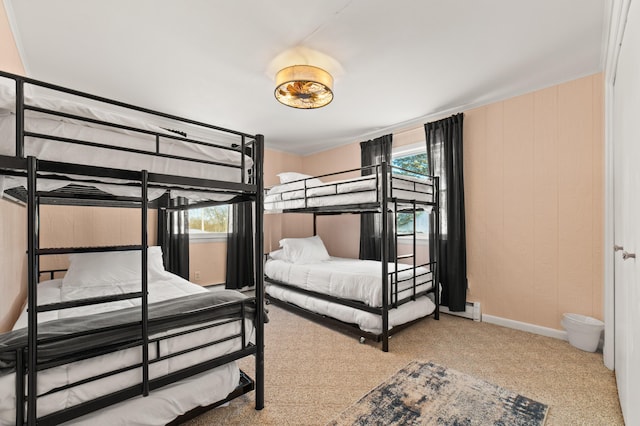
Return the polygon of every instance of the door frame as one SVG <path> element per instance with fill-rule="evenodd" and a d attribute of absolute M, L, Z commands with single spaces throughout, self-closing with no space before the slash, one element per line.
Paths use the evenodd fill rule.
<path fill-rule="evenodd" d="M 604 59 L 605 123 L 604 146 L 605 176 L 604 189 L 604 246 L 603 250 L 604 262 L 604 304 L 605 340 L 603 350 L 604 365 L 612 371 L 615 367 L 615 293 L 614 254 L 613 250 L 614 240 L 614 179 L 613 166 L 614 162 L 613 151 L 613 101 L 614 85 L 621 45 L 631 0 L 609 0 L 605 5 L 605 28 L 603 28 L 603 37 L 606 37 L 606 46 Z"/>

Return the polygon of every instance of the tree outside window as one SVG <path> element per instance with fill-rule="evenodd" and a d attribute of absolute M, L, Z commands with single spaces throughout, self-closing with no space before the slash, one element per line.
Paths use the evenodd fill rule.
<path fill-rule="evenodd" d="M 426 152 L 426 148 L 414 149 L 407 153 L 394 154 L 392 160 L 392 165 L 400 168 L 404 170 L 393 168 L 393 173 L 397 174 L 420 177 L 422 175 L 427 175 L 428 169 Z M 417 237 L 428 238 L 429 215 L 423 210 L 416 211 L 416 229 Z M 397 233 L 409 233 L 413 232 L 413 214 L 409 213 L 398 213 Z M 424 147 L 424 143 L 420 144 Z"/>
<path fill-rule="evenodd" d="M 229 205 L 221 205 L 194 209 L 189 211 L 189 232 L 191 237 L 200 238 L 217 238 L 226 237 L 230 225 L 229 216 Z"/>

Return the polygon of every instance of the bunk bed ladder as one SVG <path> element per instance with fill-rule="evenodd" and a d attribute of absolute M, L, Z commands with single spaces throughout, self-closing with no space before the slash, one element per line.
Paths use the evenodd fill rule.
<path fill-rule="evenodd" d="M 28 221 L 27 225 L 28 241 L 27 255 L 28 259 L 28 330 L 27 359 L 24 363 L 22 351 L 18 351 L 16 371 L 27 376 L 26 396 L 21 380 L 16 380 L 16 424 L 24 424 L 25 401 L 26 403 L 26 424 L 30 426 L 38 423 L 37 410 L 38 338 L 38 313 L 134 298 L 141 298 L 141 319 L 142 375 L 141 387 L 138 393 L 147 396 L 150 390 L 149 365 L 148 296 L 148 273 L 146 267 L 142 267 L 142 280 L 141 291 L 110 296 L 105 296 L 39 305 L 37 301 L 37 289 L 40 273 L 40 256 L 77 252 L 79 249 L 63 248 L 40 249 L 39 227 L 40 223 L 39 215 L 40 199 L 37 190 L 37 182 L 38 160 L 34 157 L 27 157 L 27 207 Z M 141 174 L 141 216 L 142 242 L 140 246 L 123 246 L 83 248 L 82 252 L 125 250 L 140 250 L 142 265 L 146 265 L 148 261 L 148 238 L 147 234 L 148 214 L 148 172 L 144 169 Z"/>
<path fill-rule="evenodd" d="M 395 257 L 394 259 L 395 267 L 393 275 L 392 292 L 392 302 L 393 307 L 397 307 L 399 286 L 399 260 L 404 259 L 412 259 L 412 300 L 415 300 L 416 294 L 416 247 L 416 237 L 417 233 L 416 226 L 416 203 L 414 199 L 411 203 L 411 208 L 410 213 L 406 211 L 402 211 L 402 213 L 408 213 L 412 215 L 412 220 L 413 224 L 411 232 L 398 233 L 399 225 L 399 208 L 397 199 L 394 198 L 393 204 L 394 206 L 394 224 L 396 232 L 394 233 L 395 251 Z M 411 253 L 399 255 L 399 237 L 408 237 L 408 236 L 412 237 L 412 249 Z"/>

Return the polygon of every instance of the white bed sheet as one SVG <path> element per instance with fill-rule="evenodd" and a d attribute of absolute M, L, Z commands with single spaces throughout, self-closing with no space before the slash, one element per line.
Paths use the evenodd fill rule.
<path fill-rule="evenodd" d="M 240 373 L 236 363 L 232 362 L 208 371 L 166 386 L 152 392 L 146 397 L 139 396 L 113 405 L 63 424 L 76 425 L 107 426 L 119 425 L 138 426 L 158 426 L 165 425 L 179 416 L 197 407 L 210 405 L 225 398 L 239 383 Z"/>
<path fill-rule="evenodd" d="M 381 183 L 381 179 L 376 180 L 375 175 L 370 175 L 354 178 L 324 183 L 310 182 L 305 191 L 304 184 L 300 181 L 275 186 L 268 191 L 265 197 L 265 209 L 270 210 L 292 209 L 306 207 L 319 207 L 337 205 L 355 204 L 376 202 Z M 390 188 L 394 188 L 387 193 L 391 196 L 402 199 L 429 202 L 433 201 L 433 189 L 431 179 L 426 179 L 400 175 L 390 175 Z"/>
<path fill-rule="evenodd" d="M 150 172 L 207 179 L 239 182 L 241 174 L 238 168 L 200 164 L 184 160 L 179 160 L 81 145 L 50 141 L 42 139 L 29 138 L 25 144 L 25 156 L 32 155 L 39 159 L 139 171 L 146 170 Z M 36 117 L 32 118 L 26 117 L 25 126 L 27 131 L 100 143 L 121 147 L 127 147 L 147 151 L 151 153 L 155 152 L 155 137 L 147 135 L 136 135 L 46 118 Z M 240 152 L 178 141 L 161 137 L 161 153 L 219 162 L 238 166 L 242 165 Z M 15 116 L 11 115 L 0 116 L 0 155 L 15 155 Z M 251 157 L 245 156 L 245 165 L 249 168 L 252 164 Z"/>
<path fill-rule="evenodd" d="M 98 372 L 112 370 L 139 363 L 142 358 L 140 346 L 90 359 L 84 360 L 42 371 L 38 375 L 38 390 L 40 394 L 59 386 L 89 377 L 95 376 Z M 59 392 L 38 399 L 38 417 L 126 387 L 140 382 L 141 372 L 138 368 Z M 38 305 L 82 298 L 139 291 L 140 284 L 132 284 L 117 286 L 75 287 L 64 287 L 60 279 L 39 283 L 38 294 Z M 159 362 L 150 365 L 149 374 L 153 378 L 176 371 L 204 360 L 213 358 L 240 349 L 241 342 L 237 338 L 212 346 L 197 350 Z M 203 342 L 213 341 L 241 331 L 240 322 L 234 322 L 229 324 L 161 341 L 160 350 L 162 354 L 172 353 L 195 346 Z M 150 303 L 196 293 L 210 291 L 165 271 L 162 279 L 149 281 L 149 299 Z M 74 316 L 85 315 L 139 305 L 140 299 L 129 300 L 43 313 L 39 315 L 39 322 Z M 0 375 L 0 425 L 15 423 L 15 374 Z M 237 380 L 225 380 L 227 387 L 219 389 L 225 396 L 237 386 Z M 25 309 L 13 329 L 26 326 L 27 316 Z M 149 356 L 152 360 L 156 355 L 156 345 L 152 343 L 149 347 Z M 200 395 L 193 394 L 192 408 L 199 405 Z M 193 327 L 183 327 L 168 332 L 157 334 L 152 337 L 164 335 Z M 246 319 L 245 324 L 246 330 L 253 330 L 251 322 Z M 189 405 L 185 394 L 181 404 Z M 252 337 L 248 335 L 247 342 Z"/>
<path fill-rule="evenodd" d="M 372 307 L 382 307 L 382 266 L 380 261 L 351 259 L 335 257 L 331 257 L 330 261 L 308 264 L 296 264 L 281 260 L 269 259 L 265 265 L 265 273 L 269 278 L 305 289 L 345 299 L 360 301 Z M 401 281 L 413 276 L 413 269 L 411 265 L 398 264 L 398 301 L 413 294 L 413 279 Z M 432 287 L 432 274 L 430 270 L 424 267 L 417 267 L 416 274 L 424 274 L 416 278 L 416 292 L 426 291 Z M 389 280 L 389 292 L 391 295 L 391 282 L 396 279 L 394 274 Z M 389 263 L 389 272 L 395 272 L 395 264 Z"/>
<path fill-rule="evenodd" d="M 349 324 L 356 324 L 361 329 L 366 332 L 377 334 L 382 333 L 382 317 L 378 315 L 335 303 L 312 297 L 286 289 L 270 283 L 265 283 L 266 293 L 282 301 L 294 304 L 298 306 L 319 314 L 328 316 Z M 429 297 L 424 296 L 389 310 L 389 329 L 429 315 L 435 310 L 435 305 Z"/>
<path fill-rule="evenodd" d="M 33 155 L 38 159 L 137 171 L 144 170 L 154 173 L 233 182 L 240 182 L 241 172 L 239 168 L 205 164 L 114 150 L 53 141 L 35 138 L 25 138 L 25 156 Z M 110 128 L 66 118 L 47 116 L 27 110 L 25 117 L 25 130 L 48 135 L 90 141 L 120 147 L 127 147 L 153 153 L 156 149 L 155 136 L 124 130 Z M 126 116 L 75 102 L 40 97 L 25 99 L 28 104 L 72 114 L 157 132 L 163 134 L 177 136 L 160 127 L 146 122 L 140 119 Z M 184 142 L 160 136 L 160 153 L 241 166 L 242 158 L 241 152 Z M 15 113 L 13 89 L 0 85 L 0 155 L 15 156 Z M 18 186 L 24 186 L 25 179 L 9 178 L 2 183 L 3 190 Z M 115 191 L 128 191 L 123 188 L 110 190 L 110 186 L 99 188 L 115 195 L 136 195 L 119 193 Z M 245 154 L 244 159 L 247 171 L 254 162 Z M 220 200 L 229 198 L 207 196 L 203 198 Z M 218 141 L 219 145 L 230 145 L 228 140 Z M 195 193 L 191 192 L 189 198 L 197 198 Z M 100 179 L 108 183 L 114 179 Z M 186 196 L 187 192 L 177 195 Z M 216 142 L 211 140 L 203 140 L 207 142 Z"/>

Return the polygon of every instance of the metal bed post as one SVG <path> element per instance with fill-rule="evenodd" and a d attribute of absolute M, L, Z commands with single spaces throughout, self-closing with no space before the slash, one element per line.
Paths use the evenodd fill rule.
<path fill-rule="evenodd" d="M 256 410 L 260 410 L 264 408 L 264 321 L 265 317 L 264 310 L 264 274 L 263 270 L 264 242 L 264 221 L 263 217 L 264 197 L 263 169 L 264 149 L 264 135 L 256 135 L 255 143 L 256 157 L 255 162 L 256 184 L 257 182 L 255 207 L 256 211 L 255 228 L 255 280 L 256 314 L 255 329 L 256 327 L 255 384 L 256 397 L 255 406 Z"/>
<path fill-rule="evenodd" d="M 246 144 L 244 135 L 241 135 L 241 169 L 240 167 L 241 175 L 241 183 L 245 183 L 246 179 L 245 166 L 245 148 Z"/>
<path fill-rule="evenodd" d="M 314 211 L 313 216 L 313 235 L 316 236 L 317 234 L 317 215 Z"/>
<path fill-rule="evenodd" d="M 382 189 L 381 217 L 382 223 L 382 236 L 381 240 L 382 248 L 382 306 L 382 351 L 388 352 L 389 329 L 388 324 L 389 304 L 388 260 L 389 262 L 388 241 L 388 198 L 388 179 L 387 172 L 388 170 L 386 161 L 382 161 L 381 167 Z"/>
<path fill-rule="evenodd" d="M 397 307 L 398 295 L 398 281 L 399 277 L 398 264 L 398 231 L 397 233 L 398 225 L 398 203 L 397 199 L 393 199 L 394 213 L 394 224 L 396 232 L 394 232 L 394 250 L 395 248 L 394 265 L 395 269 L 393 274 L 394 278 L 391 286 L 391 290 L 392 294 L 391 301 L 394 307 Z M 391 183 L 391 187 L 393 191 L 393 183 Z"/>
<path fill-rule="evenodd" d="M 16 157 L 24 158 L 24 82 L 21 78 L 16 78 L 16 147 Z"/>
<path fill-rule="evenodd" d="M 417 252 L 416 242 L 417 234 L 417 228 L 416 219 L 417 221 L 416 212 L 416 201 L 415 198 L 412 202 L 413 227 L 412 246 L 412 253 L 414 254 L 413 259 L 413 300 L 415 300 L 416 294 L 416 274 L 417 260 L 416 256 Z"/>
<path fill-rule="evenodd" d="M 435 242 L 434 246 L 435 254 L 434 252 L 435 272 L 433 278 L 435 287 L 434 296 L 435 306 L 434 319 L 439 320 L 440 290 L 439 275 L 438 271 L 440 267 L 439 263 L 440 243 L 440 219 L 439 221 L 440 212 L 439 208 L 440 204 L 439 181 L 439 177 L 434 177 L 434 183 L 435 205 L 432 210 L 435 216 L 434 220 L 435 224 L 435 229 L 434 236 Z"/>
<path fill-rule="evenodd" d="M 16 425 L 24 425 L 24 410 L 25 406 L 24 404 L 25 400 L 24 395 L 24 375 L 25 371 L 24 366 L 24 356 L 23 347 L 16 349 L 16 377 L 15 381 L 16 401 Z"/>
<path fill-rule="evenodd" d="M 28 267 L 28 335 L 27 384 L 28 402 L 27 421 L 28 425 L 35 425 L 37 413 L 36 407 L 37 401 L 37 341 L 38 337 L 37 320 L 37 285 L 39 264 L 38 259 L 38 217 L 37 180 L 37 158 L 29 156 L 27 160 L 27 190 L 28 194 L 27 209 L 28 257 L 27 261 Z M 22 378 L 16 377 L 17 381 Z"/>
<path fill-rule="evenodd" d="M 149 353 L 148 342 L 149 338 L 148 333 L 148 252 L 147 248 L 148 242 L 148 234 L 147 230 L 148 226 L 148 172 L 143 169 L 141 179 L 141 222 L 142 227 L 141 232 L 141 256 L 142 268 L 141 286 L 142 298 L 141 302 L 142 328 L 142 348 L 143 364 L 142 368 L 143 388 L 143 396 L 148 396 L 149 392 Z"/>

